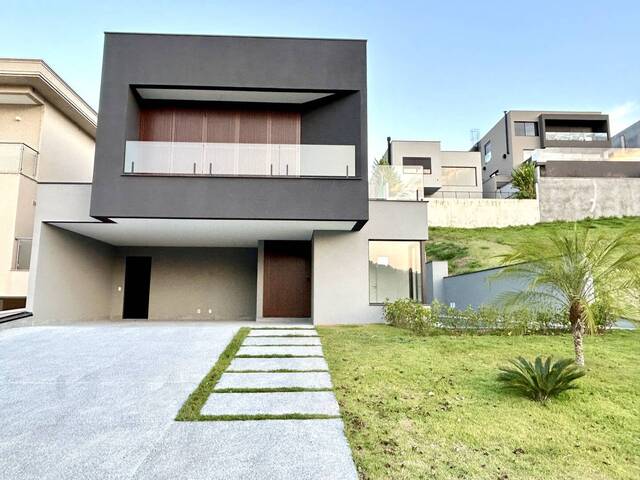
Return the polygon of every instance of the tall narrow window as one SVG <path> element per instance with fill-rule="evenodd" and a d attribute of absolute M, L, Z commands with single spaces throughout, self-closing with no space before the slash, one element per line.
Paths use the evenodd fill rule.
<path fill-rule="evenodd" d="M 378 304 L 403 298 L 409 298 L 422 302 L 422 282 L 421 245 L 420 241 L 369 241 L 369 288 L 371 304 Z"/>
<path fill-rule="evenodd" d="M 491 143 L 490 141 L 483 146 L 484 160 L 485 164 L 490 162 L 492 158 Z"/>

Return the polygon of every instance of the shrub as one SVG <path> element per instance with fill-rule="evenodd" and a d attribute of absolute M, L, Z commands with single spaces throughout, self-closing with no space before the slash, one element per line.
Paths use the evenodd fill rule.
<path fill-rule="evenodd" d="M 390 303 L 386 302 L 384 306 L 384 318 L 387 323 L 394 326 L 408 329 L 418 334 L 425 334 L 432 328 L 428 321 L 428 308 L 416 301 L 407 298 L 400 299 Z"/>
<path fill-rule="evenodd" d="M 464 310 L 446 306 L 438 302 L 434 302 L 428 307 L 409 299 L 401 299 L 390 303 L 386 303 L 384 309 L 384 316 L 387 323 L 394 326 L 408 329 L 420 335 L 441 331 L 451 334 L 488 334 L 523 335 L 533 333 L 548 333 L 567 328 L 566 317 L 560 312 L 522 310 L 512 311 L 501 310 L 490 306 L 483 306 L 476 310 L 470 307 Z"/>
<path fill-rule="evenodd" d="M 466 334 L 482 334 L 487 333 L 513 335 L 522 335 L 534 333 L 547 333 L 567 328 L 566 318 L 560 311 L 539 311 L 526 309 L 506 310 L 491 306 L 482 306 L 477 309 L 469 308 L 461 310 L 443 305 L 438 302 L 433 302 L 429 312 L 431 323 L 451 333 Z"/>
<path fill-rule="evenodd" d="M 505 388 L 522 394 L 538 402 L 545 403 L 551 398 L 565 391 L 577 388 L 574 381 L 585 375 L 584 371 L 576 365 L 572 359 L 563 359 L 553 362 L 552 357 L 547 357 L 544 362 L 539 355 L 533 363 L 522 357 L 510 361 L 512 367 L 500 367 L 501 372 L 498 376 L 498 381 L 502 382 Z"/>

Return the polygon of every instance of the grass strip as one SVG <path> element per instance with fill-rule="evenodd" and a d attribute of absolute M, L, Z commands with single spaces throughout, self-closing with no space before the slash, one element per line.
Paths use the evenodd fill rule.
<path fill-rule="evenodd" d="M 323 358 L 323 355 L 303 355 L 281 354 L 261 354 L 251 355 L 243 354 L 241 355 L 236 355 L 235 358 Z"/>
<path fill-rule="evenodd" d="M 230 364 L 245 338 L 248 334 L 250 329 L 247 327 L 242 327 L 236 334 L 219 357 L 215 364 L 193 392 L 189 396 L 180 409 L 175 419 L 177 421 L 200 421 L 205 419 L 200 412 L 223 373 Z"/>
<path fill-rule="evenodd" d="M 319 335 L 302 335 L 290 334 L 287 334 L 283 335 L 255 335 L 249 337 L 251 338 L 319 338 Z"/>
<path fill-rule="evenodd" d="M 229 393 L 276 393 L 299 392 L 315 392 L 332 391 L 332 388 L 316 388 L 294 387 L 275 387 L 273 388 L 225 388 L 213 390 L 214 391 L 210 393 L 222 393 L 220 394 Z"/>
<path fill-rule="evenodd" d="M 302 327 L 251 327 L 251 330 L 315 330 L 315 327 L 308 328 Z"/>
<path fill-rule="evenodd" d="M 230 373 L 306 373 L 319 372 L 326 373 L 329 371 L 325 369 L 311 369 L 307 370 L 291 369 L 286 369 L 264 370 L 235 370 L 229 369 L 225 372 Z"/>
<path fill-rule="evenodd" d="M 335 419 L 340 418 L 339 416 L 318 414 L 258 414 L 254 415 L 203 415 L 201 420 L 210 421 L 240 421 L 263 420 L 307 420 L 330 419 Z"/>
<path fill-rule="evenodd" d="M 318 347 L 322 345 L 316 344 L 249 344 L 247 345 L 243 345 L 241 346 L 260 347 Z"/>

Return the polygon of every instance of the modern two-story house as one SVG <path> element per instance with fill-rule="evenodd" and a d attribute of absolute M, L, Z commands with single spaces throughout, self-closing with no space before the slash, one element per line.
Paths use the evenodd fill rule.
<path fill-rule="evenodd" d="M 491 196 L 511 181 L 511 172 L 525 161 L 529 160 L 536 149 L 555 148 L 607 148 L 611 146 L 610 132 L 608 115 L 597 112 L 539 111 L 524 111 L 513 110 L 505 111 L 503 117 L 473 146 L 472 151 L 479 151 L 482 158 L 482 177 L 485 196 Z"/>
<path fill-rule="evenodd" d="M 382 162 L 397 168 L 393 170 L 401 175 L 417 174 L 421 179 L 423 198 L 452 198 L 457 199 L 482 198 L 482 174 L 480 154 L 475 151 L 452 151 L 442 150 L 440 141 L 416 141 L 394 140 L 388 137 L 388 147 L 382 158 Z"/>
<path fill-rule="evenodd" d="M 366 41 L 339 40 L 107 33 L 105 44 L 93 181 L 83 184 L 51 183 L 39 186 L 28 305 L 37 324 L 100 319 L 243 320 L 310 319 L 315 323 L 352 323 L 380 321 L 383 301 L 407 296 L 421 301 L 424 294 L 422 242 L 427 238 L 426 202 L 368 199 Z"/>

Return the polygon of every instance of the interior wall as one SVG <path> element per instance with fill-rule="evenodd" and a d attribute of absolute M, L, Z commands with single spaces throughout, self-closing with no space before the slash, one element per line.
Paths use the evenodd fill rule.
<path fill-rule="evenodd" d="M 124 294 L 124 268 L 126 256 L 152 256 L 149 307 L 149 320 L 256 320 L 257 249 L 251 248 L 146 248 L 128 247 L 118 249 L 111 292 L 111 318 L 121 319 Z"/>
<path fill-rule="evenodd" d="M 109 293 L 112 283 L 115 248 L 109 245 L 47 224 L 41 224 L 39 231 L 38 259 L 35 274 L 35 287 L 29 301 L 34 317 L 34 324 L 61 324 L 79 321 L 108 319 L 110 315 L 110 298 Z"/>

